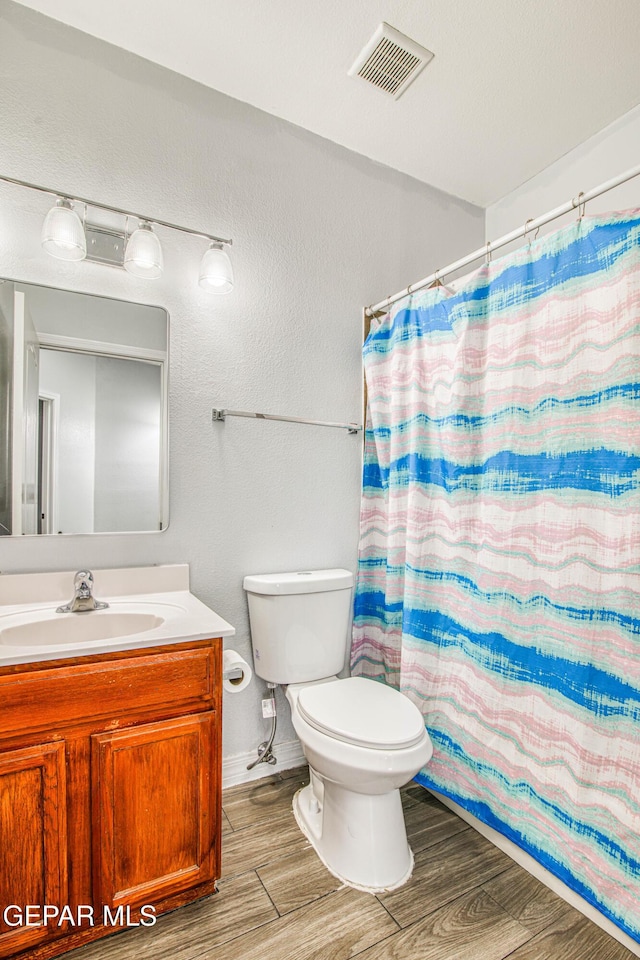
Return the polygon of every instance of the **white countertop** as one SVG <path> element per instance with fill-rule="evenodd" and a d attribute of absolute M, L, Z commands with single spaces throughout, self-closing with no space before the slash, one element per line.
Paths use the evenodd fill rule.
<path fill-rule="evenodd" d="M 57 614 L 56 607 L 71 600 L 74 571 L 59 573 L 0 575 L 0 666 L 81 656 L 222 637 L 234 636 L 235 628 L 189 592 L 188 565 L 93 570 L 95 599 L 109 602 L 109 609 L 78 613 Z M 150 629 L 107 638 L 99 636 L 105 627 L 128 617 L 155 624 Z M 96 639 L 87 639 L 83 634 L 98 634 Z M 72 640 L 66 642 L 67 629 Z"/>

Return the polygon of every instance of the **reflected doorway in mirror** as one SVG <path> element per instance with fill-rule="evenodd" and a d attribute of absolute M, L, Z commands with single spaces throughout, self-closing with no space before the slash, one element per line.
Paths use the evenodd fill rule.
<path fill-rule="evenodd" d="M 168 313 L 162 308 L 3 279 L 0 283 L 0 535 L 160 531 L 168 525 Z"/>

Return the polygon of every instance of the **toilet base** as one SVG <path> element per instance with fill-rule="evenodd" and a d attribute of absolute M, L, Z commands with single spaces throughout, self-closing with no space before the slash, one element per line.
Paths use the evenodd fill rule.
<path fill-rule="evenodd" d="M 367 795 L 353 792 L 333 782 L 323 779 L 312 769 L 310 783 L 297 792 L 293 800 L 293 810 L 298 826 L 311 843 L 322 862 L 333 875 L 349 886 L 366 892 L 377 893 L 395 889 L 403 885 L 412 875 L 414 861 L 413 854 L 408 844 L 399 789 L 380 795 Z"/>

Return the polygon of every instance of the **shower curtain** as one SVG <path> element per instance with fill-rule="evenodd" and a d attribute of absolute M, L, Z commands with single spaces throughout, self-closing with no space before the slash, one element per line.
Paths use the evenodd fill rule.
<path fill-rule="evenodd" d="M 352 671 L 398 687 L 422 709 L 435 753 L 417 780 L 447 796 L 516 843 L 635 939 L 640 940 L 640 235 L 640 209 L 625 213 L 583 218 L 480 269 L 452 289 L 426 290 L 403 301 L 371 331 L 364 348 L 368 400 L 358 577 L 355 602 Z"/>

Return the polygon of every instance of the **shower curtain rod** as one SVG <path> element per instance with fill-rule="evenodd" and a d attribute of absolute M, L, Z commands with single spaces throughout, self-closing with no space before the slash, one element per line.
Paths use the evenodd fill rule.
<path fill-rule="evenodd" d="M 417 282 L 371 306 L 365 308 L 365 316 L 373 317 L 392 304 L 440 279 L 444 276 L 472 263 L 515 240 L 523 237 L 549 222 L 576 208 L 583 208 L 587 202 L 640 175 L 640 164 L 588 191 L 579 193 L 577 197 L 570 200 L 535 219 L 530 219 L 521 227 L 493 241 L 441 269 L 437 270 L 427 277 Z"/>

